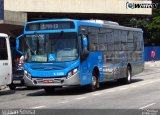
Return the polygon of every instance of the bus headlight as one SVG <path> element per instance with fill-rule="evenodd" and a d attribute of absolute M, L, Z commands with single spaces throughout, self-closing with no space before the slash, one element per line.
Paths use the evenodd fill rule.
<path fill-rule="evenodd" d="M 76 68 L 74 69 L 73 70 L 73 75 L 77 73 L 78 71 L 78 69 Z"/>
<path fill-rule="evenodd" d="M 68 72 L 67 76 L 67 80 L 69 78 L 78 72 L 78 68 L 73 69 L 72 71 Z"/>
<path fill-rule="evenodd" d="M 24 75 L 30 79 L 31 79 L 31 74 L 25 70 L 24 71 Z"/>

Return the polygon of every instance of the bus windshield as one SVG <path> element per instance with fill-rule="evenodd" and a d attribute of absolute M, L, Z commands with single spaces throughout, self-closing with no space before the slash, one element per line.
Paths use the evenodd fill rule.
<path fill-rule="evenodd" d="M 59 33 L 54 33 L 42 34 L 26 35 L 25 38 L 25 54 L 24 58 L 26 62 L 59 62 L 68 61 L 72 61 L 78 58 L 78 45 L 77 34 L 75 33 L 66 33 L 63 32 Z"/>

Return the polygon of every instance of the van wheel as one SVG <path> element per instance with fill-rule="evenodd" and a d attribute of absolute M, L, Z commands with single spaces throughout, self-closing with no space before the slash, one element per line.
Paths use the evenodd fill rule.
<path fill-rule="evenodd" d="M 45 87 L 44 89 L 47 94 L 51 94 L 55 92 L 55 88 L 53 87 Z"/>
<path fill-rule="evenodd" d="M 126 77 L 124 78 L 118 79 L 118 82 L 124 84 L 130 84 L 132 79 L 131 68 L 129 65 L 126 70 Z"/>
<path fill-rule="evenodd" d="M 12 84 L 9 85 L 10 90 L 15 90 L 16 88 L 16 86 Z"/>

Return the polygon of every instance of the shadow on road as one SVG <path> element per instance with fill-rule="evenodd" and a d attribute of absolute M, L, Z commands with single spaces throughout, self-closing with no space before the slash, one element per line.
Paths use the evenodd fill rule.
<path fill-rule="evenodd" d="M 0 89 L 0 96 L 5 95 L 10 95 L 15 93 L 15 90 L 8 90 L 2 91 L 4 90 L 1 91 Z"/>
<path fill-rule="evenodd" d="M 82 95 L 86 93 L 90 93 L 87 89 L 86 91 L 86 86 L 77 86 L 75 87 L 71 87 L 61 88 L 57 88 L 54 93 L 51 94 L 47 94 L 43 89 L 30 93 L 27 94 L 27 96 L 58 96 L 73 95 Z M 109 81 L 111 82 L 107 82 L 101 83 L 100 89 L 98 90 L 103 90 L 107 89 L 106 90 L 111 88 L 118 87 L 123 85 L 125 84 L 121 84 L 116 81 Z M 130 84 L 134 83 L 139 82 L 144 80 L 142 79 L 133 79 L 132 83 Z"/>
<path fill-rule="evenodd" d="M 127 85 L 129 84 L 120 83 L 115 80 L 113 81 L 101 83 L 100 91 L 101 90 L 108 89 L 117 87 Z M 144 80 L 142 79 L 133 79 L 131 83 L 130 84 L 136 83 Z"/>
<path fill-rule="evenodd" d="M 23 86 L 25 87 L 17 87 L 16 90 L 18 91 L 31 90 L 36 90 L 41 88 L 33 87 L 27 87 Z"/>

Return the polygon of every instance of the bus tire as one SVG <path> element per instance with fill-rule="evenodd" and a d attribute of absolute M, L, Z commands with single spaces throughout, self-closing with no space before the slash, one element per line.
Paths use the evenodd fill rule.
<path fill-rule="evenodd" d="M 99 77 L 94 74 L 92 76 L 92 81 L 90 85 L 89 86 L 89 91 L 94 91 L 98 89 L 100 85 L 99 84 Z"/>
<path fill-rule="evenodd" d="M 47 94 L 51 94 L 55 92 L 55 88 L 53 87 L 45 87 L 44 89 Z"/>
<path fill-rule="evenodd" d="M 129 67 L 128 65 L 127 70 L 126 72 L 127 76 L 125 80 L 125 83 L 128 84 L 130 84 L 132 79 L 132 74 L 130 65 Z"/>
<path fill-rule="evenodd" d="M 118 79 L 118 82 L 124 84 L 130 84 L 132 79 L 132 75 L 131 72 L 132 74 L 131 67 L 129 66 L 127 66 L 126 73 L 126 77 L 124 78 Z"/>

